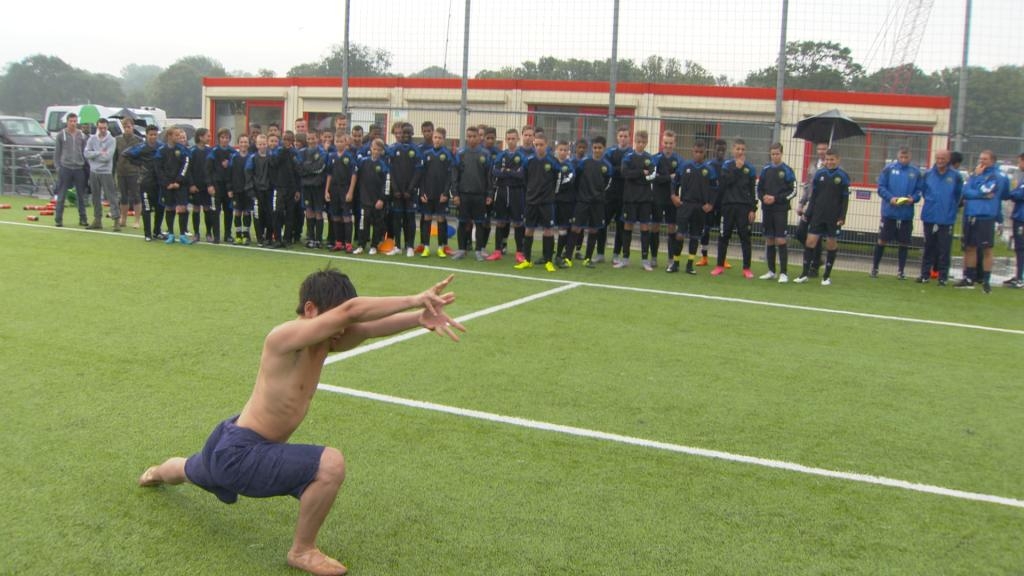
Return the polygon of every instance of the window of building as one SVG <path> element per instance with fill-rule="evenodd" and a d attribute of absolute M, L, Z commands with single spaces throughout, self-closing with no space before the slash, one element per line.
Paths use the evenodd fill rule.
<path fill-rule="evenodd" d="M 211 122 L 214 134 L 221 129 L 226 128 L 231 131 L 233 141 L 237 141 L 238 135 L 249 134 L 249 125 L 256 124 L 261 125 L 265 134 L 267 125 L 275 123 L 283 127 L 284 101 L 276 100 L 213 99 L 211 106 Z"/>
<path fill-rule="evenodd" d="M 687 160 L 692 157 L 691 151 L 694 143 L 698 140 L 704 141 L 709 151 L 713 148 L 714 140 L 721 138 L 727 141 L 726 158 L 731 158 L 732 142 L 738 138 L 746 142 L 746 156 L 749 163 L 759 168 L 768 162 L 769 158 L 768 150 L 771 144 L 773 125 L 753 122 L 719 122 L 700 120 L 665 118 L 662 122 L 662 130 L 673 130 L 676 134 L 676 151 Z M 660 139 L 652 148 L 656 149 L 660 147 Z"/>
<path fill-rule="evenodd" d="M 549 140 L 564 140 L 570 142 L 574 142 L 580 139 L 592 140 L 596 136 L 607 136 L 608 127 L 607 108 L 570 106 L 530 105 L 529 110 L 528 123 L 543 129 L 545 134 Z M 634 109 L 629 108 L 616 108 L 616 125 L 626 125 L 632 133 Z"/>

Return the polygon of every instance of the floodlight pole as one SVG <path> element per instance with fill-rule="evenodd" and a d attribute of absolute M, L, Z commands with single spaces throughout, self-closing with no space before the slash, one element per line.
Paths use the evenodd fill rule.
<path fill-rule="evenodd" d="M 786 52 L 788 9 L 789 0 L 783 0 L 780 37 L 779 51 L 777 63 L 777 75 L 775 109 L 775 120 L 773 132 L 773 140 L 776 142 L 781 142 L 783 96 L 784 92 L 786 68 L 787 63 Z"/>
<path fill-rule="evenodd" d="M 460 122 L 460 127 L 459 138 L 461 142 L 464 139 L 467 127 L 468 103 L 468 75 L 469 53 L 470 23 L 471 0 L 466 0 L 465 5 L 464 30 L 463 57 L 463 65 L 461 83 Z"/>
<path fill-rule="evenodd" d="M 608 146 L 612 146 L 616 141 L 616 128 L 615 124 L 616 104 L 615 105 L 617 86 L 617 55 L 619 20 L 619 0 L 614 0 L 613 7 L 613 17 L 612 46 L 610 63 L 609 90 L 609 100 L 606 137 Z"/>
<path fill-rule="evenodd" d="M 349 41 L 350 19 L 350 0 L 345 0 L 344 36 L 344 40 L 342 64 L 342 113 L 347 117 L 349 113 Z"/>
<path fill-rule="evenodd" d="M 968 76 L 967 72 L 969 57 L 970 23 L 972 8 L 972 0 L 965 0 L 965 11 L 962 58 L 959 80 L 957 108 L 957 115 L 954 139 L 954 149 L 962 151 L 965 139 L 964 132 Z"/>

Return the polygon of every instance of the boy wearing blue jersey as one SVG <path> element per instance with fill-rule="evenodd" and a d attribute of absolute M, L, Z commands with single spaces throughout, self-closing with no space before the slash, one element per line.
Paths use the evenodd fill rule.
<path fill-rule="evenodd" d="M 223 232 L 223 241 L 229 242 L 231 238 L 231 213 L 228 196 L 231 180 L 231 164 L 238 156 L 238 152 L 231 147 L 231 131 L 225 128 L 218 131 L 217 136 L 217 145 L 208 152 L 206 160 L 207 183 L 208 193 L 212 199 L 214 210 L 214 242 L 219 242 Z M 223 229 L 220 228 L 223 220 Z"/>
<path fill-rule="evenodd" d="M 151 125 L 146 128 L 146 137 L 144 142 L 135 145 L 122 152 L 122 156 L 139 168 L 139 184 L 142 204 L 143 228 L 145 241 L 149 242 L 160 235 L 163 218 L 163 212 L 159 208 L 159 189 L 157 181 L 155 163 L 155 156 L 159 147 L 158 138 L 158 130 L 156 126 Z"/>
<path fill-rule="evenodd" d="M 457 154 L 454 166 L 453 203 L 459 208 L 458 248 L 452 259 L 460 259 L 468 254 L 475 235 L 476 245 L 475 257 L 479 261 L 483 261 L 487 255 L 485 250 L 490 234 L 490 223 L 488 217 L 489 206 L 493 199 L 489 194 L 490 186 L 489 174 L 491 169 L 491 156 L 480 143 L 480 133 L 478 128 L 472 126 L 466 129 L 466 146 Z"/>
<path fill-rule="evenodd" d="M 430 243 L 431 221 L 436 225 L 438 242 L 437 253 L 438 258 L 448 258 L 448 235 L 447 214 L 451 192 L 454 159 L 451 150 L 445 145 L 446 131 L 442 126 L 435 129 L 431 126 L 432 145 L 424 154 L 423 161 L 424 166 L 420 190 L 420 200 L 421 222 L 420 239 L 422 247 L 421 257 L 431 256 Z"/>
<path fill-rule="evenodd" d="M 547 150 L 547 142 L 545 136 L 535 135 L 534 139 L 535 153 L 529 160 L 526 167 L 526 208 L 524 250 L 524 260 L 513 267 L 522 270 L 533 267 L 532 255 L 533 234 L 536 229 L 542 229 L 543 253 L 544 268 L 549 272 L 555 272 L 556 268 L 553 262 L 555 240 L 554 235 L 554 205 L 556 191 L 560 181 L 564 180 L 562 173 L 562 164 Z M 566 166 L 565 178 L 571 174 Z"/>
<path fill-rule="evenodd" d="M 770 162 L 762 168 L 757 184 L 757 195 L 762 207 L 764 240 L 766 245 L 766 259 L 769 270 L 759 278 L 768 281 L 776 278 L 779 283 L 788 283 L 788 264 L 787 227 L 791 201 L 796 195 L 796 183 L 795 174 L 791 168 L 782 161 L 783 146 L 776 142 L 770 146 Z M 776 254 L 778 254 L 779 268 L 776 275 Z"/>
<path fill-rule="evenodd" d="M 491 177 L 494 184 L 492 191 L 492 221 L 495 227 L 496 250 L 486 258 L 492 261 L 500 260 L 507 248 L 507 240 L 510 227 L 514 229 L 514 237 L 517 263 L 525 259 L 522 250 L 524 236 L 523 227 L 525 207 L 525 166 L 528 158 L 519 146 L 519 134 L 516 128 L 508 129 L 505 136 L 505 150 L 499 153 L 492 164 L 492 172 Z"/>
<path fill-rule="evenodd" d="M 377 246 L 383 237 L 385 222 L 384 217 L 386 200 L 390 193 L 389 168 L 384 158 L 385 148 L 384 141 L 378 138 L 370 143 L 370 155 L 359 162 L 357 179 L 358 199 L 361 206 L 358 228 L 358 246 L 353 250 L 353 254 L 362 254 L 370 242 L 369 255 L 377 255 Z"/>
<path fill-rule="evenodd" d="M 706 160 L 706 143 L 702 140 L 697 140 L 692 147 L 692 160 L 686 162 L 679 168 L 679 187 L 670 199 L 676 208 L 676 230 L 674 250 L 671 254 L 671 261 L 665 272 L 674 273 L 679 272 L 679 261 L 682 251 L 684 240 L 688 240 L 688 258 L 685 270 L 687 274 L 695 275 L 696 256 L 705 227 L 705 217 L 714 210 L 717 192 L 715 184 L 718 176 L 711 163 Z"/>
<path fill-rule="evenodd" d="M 386 154 L 391 172 L 391 195 L 390 199 L 391 231 L 395 245 L 387 255 L 395 255 L 401 252 L 401 243 L 404 237 L 407 258 L 414 256 L 414 243 L 416 207 L 423 168 L 423 157 L 419 147 L 412 143 L 414 129 L 411 123 L 403 122 L 397 128 L 398 141 L 389 148 Z"/>
<path fill-rule="evenodd" d="M 845 221 L 849 200 L 850 177 L 839 165 L 839 154 L 833 149 L 828 149 L 825 158 L 825 167 L 817 171 L 814 177 L 812 193 L 806 211 L 802 217 L 808 220 L 808 230 L 804 252 L 802 273 L 794 282 L 800 284 L 807 282 L 814 259 L 815 249 L 820 239 L 824 236 L 826 243 L 826 254 L 825 271 L 820 282 L 824 286 L 831 285 L 831 275 L 838 249 L 837 239 L 841 228 Z"/>
<path fill-rule="evenodd" d="M 643 270 L 653 272 L 653 267 L 648 259 L 649 249 L 650 224 L 653 217 L 653 195 L 652 182 L 656 176 L 652 157 L 646 151 L 648 136 L 646 131 L 641 130 L 636 132 L 633 149 L 626 152 L 618 170 L 623 180 L 622 205 L 622 217 L 623 227 L 621 251 L 622 258 L 612 264 L 615 269 L 628 267 L 634 228 L 639 227 Z"/>
<path fill-rule="evenodd" d="M 656 170 L 653 183 L 654 201 L 654 215 L 651 232 L 651 264 L 656 268 L 660 236 L 660 229 L 662 225 L 666 225 L 668 260 L 676 253 L 675 244 L 675 237 L 677 228 L 676 207 L 671 200 L 678 186 L 678 173 L 684 162 L 683 158 L 675 152 L 676 138 L 675 131 L 667 130 L 662 134 L 661 149 L 653 158 Z"/>
<path fill-rule="evenodd" d="M 757 172 L 746 160 L 746 143 L 737 137 L 733 145 L 733 158 L 723 163 L 719 175 L 720 190 L 718 194 L 722 224 L 718 240 L 717 266 L 711 272 L 712 277 L 721 275 L 726 269 L 726 256 L 732 232 L 736 231 L 740 241 L 742 258 L 742 272 L 745 279 L 753 279 L 751 267 L 751 226 L 756 216 L 757 202 L 755 186 Z"/>
<path fill-rule="evenodd" d="M 587 231 L 587 242 L 583 263 L 586 268 L 594 268 L 592 260 L 599 230 L 603 227 L 605 211 L 604 196 L 613 168 L 604 158 L 606 139 L 600 136 L 596 136 L 591 146 L 592 156 L 581 161 L 576 167 L 576 188 L 577 194 L 573 220 L 567 244 L 573 247 L 583 232 Z"/>
<path fill-rule="evenodd" d="M 356 161 L 348 147 L 351 141 L 350 136 L 344 134 L 336 139 L 337 149 L 331 156 L 328 163 L 330 167 L 325 184 L 325 198 L 327 205 L 328 215 L 335 231 L 331 251 L 338 252 L 342 251 L 351 252 L 353 248 L 351 243 L 353 214 L 352 205 L 358 172 Z"/>
<path fill-rule="evenodd" d="M 177 215 L 180 233 L 178 239 L 181 244 L 187 245 L 192 243 L 188 236 L 188 215 L 187 211 L 189 187 L 191 183 L 191 156 L 185 144 L 188 138 L 183 130 L 171 127 L 165 134 L 165 145 L 157 150 L 155 158 L 156 173 L 162 196 L 165 212 L 166 223 L 168 230 L 166 244 L 175 243 L 175 236 L 173 232 L 174 215 Z"/>

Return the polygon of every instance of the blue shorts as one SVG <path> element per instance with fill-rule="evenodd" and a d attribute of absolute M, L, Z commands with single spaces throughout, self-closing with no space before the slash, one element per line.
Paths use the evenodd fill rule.
<path fill-rule="evenodd" d="M 185 466 L 185 474 L 190 482 L 212 493 L 225 503 L 234 503 L 239 495 L 257 498 L 288 495 L 299 498 L 318 472 L 323 446 L 279 443 L 269 441 L 250 429 L 236 426 L 237 415 L 218 424 L 209 437 L 201 452 L 188 457 Z"/>

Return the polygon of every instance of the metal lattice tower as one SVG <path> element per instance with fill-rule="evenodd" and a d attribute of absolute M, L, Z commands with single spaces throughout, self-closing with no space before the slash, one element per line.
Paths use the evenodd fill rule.
<path fill-rule="evenodd" d="M 903 11 L 895 10 L 891 13 L 891 17 L 896 18 L 895 27 L 896 33 L 889 66 L 885 75 L 885 88 L 887 92 L 901 94 L 907 92 L 913 72 L 914 64 L 935 0 L 911 0 L 902 5 Z"/>

